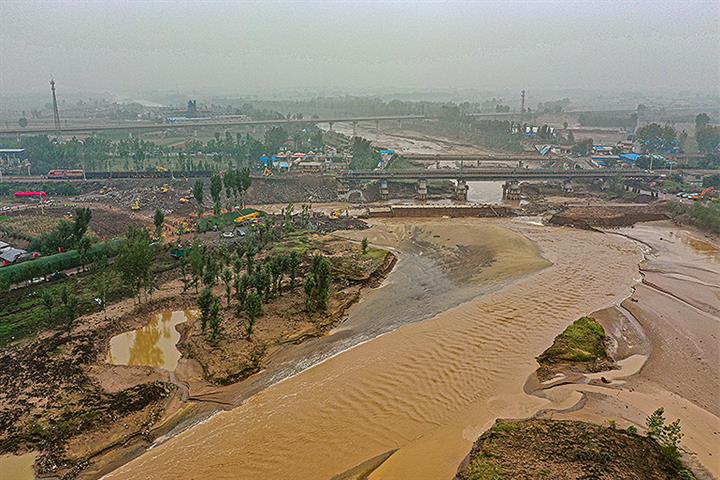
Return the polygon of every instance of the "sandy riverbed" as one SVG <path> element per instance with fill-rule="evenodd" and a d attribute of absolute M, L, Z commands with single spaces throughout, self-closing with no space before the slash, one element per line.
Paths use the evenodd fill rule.
<path fill-rule="evenodd" d="M 409 324 L 351 349 L 259 393 L 240 406 L 168 440 L 112 474 L 107 478 L 175 478 L 181 472 L 186 478 L 328 478 L 391 449 L 399 449 L 370 478 L 450 478 L 475 439 L 496 417 L 524 417 L 551 406 L 550 401 L 523 393 L 524 381 L 537 366 L 533 358 L 551 343 L 554 336 L 577 317 L 621 301 L 639 278 L 640 250 L 636 243 L 619 236 L 506 222 L 536 242 L 543 256 L 554 264 L 423 322 Z M 393 225 L 378 225 L 367 234 L 374 242 L 394 241 Z M 478 219 L 447 220 L 447 225 L 467 225 L 464 235 L 473 236 L 472 226 L 489 223 Z M 459 262 L 472 263 L 473 255 L 466 255 Z M 437 234 L 443 238 L 441 224 Z"/>
<path fill-rule="evenodd" d="M 668 421 L 680 419 L 683 433 L 682 446 L 688 454 L 686 460 L 703 479 L 720 478 L 720 288 L 720 248 L 697 231 L 680 228 L 667 222 L 653 222 L 612 232 L 632 238 L 646 245 L 646 260 L 640 265 L 644 280 L 620 308 L 605 314 L 626 318 L 628 327 L 613 333 L 627 349 L 619 357 L 641 353 L 647 355 L 645 361 L 609 385 L 561 385 L 543 393 L 559 403 L 574 403 L 583 394 L 582 408 L 562 413 L 544 412 L 543 417 L 578 419 L 604 423 L 612 420 L 622 427 L 633 424 L 643 427 L 645 417 L 657 408 L 664 407 Z M 610 319 L 609 325 L 618 324 Z M 639 336 L 632 332 L 641 331 Z"/>

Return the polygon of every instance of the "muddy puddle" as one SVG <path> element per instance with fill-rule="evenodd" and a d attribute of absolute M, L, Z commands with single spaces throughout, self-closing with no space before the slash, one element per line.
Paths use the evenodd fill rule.
<path fill-rule="evenodd" d="M 117 335 L 111 339 L 107 362 L 117 365 L 148 366 L 173 371 L 176 367 L 181 354 L 176 347 L 180 335 L 174 326 L 193 318 L 194 312 L 187 310 L 183 311 L 167 311 L 154 315 L 146 326 L 139 329 L 130 331 Z"/>
<path fill-rule="evenodd" d="M 21 455 L 4 455 L 0 456 L 0 478 L 10 480 L 31 480 L 35 479 L 33 465 L 38 453 L 32 452 Z"/>
<path fill-rule="evenodd" d="M 498 417 L 526 417 L 549 405 L 549 401 L 523 393 L 524 380 L 538 367 L 534 359 L 573 320 L 625 298 L 638 278 L 639 249 L 627 239 L 591 233 L 525 225 L 512 225 L 537 243 L 539 249 L 527 237 L 496 224 L 468 219 L 413 224 L 389 220 L 361 233 L 374 244 L 397 247 L 400 258 L 397 271 L 352 310 L 347 321 L 329 337 L 358 334 L 361 325 L 383 331 L 384 320 L 396 327 L 252 395 L 246 402 L 161 443 L 107 478 L 176 478 L 180 475 L 202 478 L 330 478 L 397 448 L 369 479 L 450 479 L 476 437 Z M 400 269 L 404 261 L 414 266 L 406 270 Z"/>
<path fill-rule="evenodd" d="M 720 262 L 720 249 L 714 245 L 706 241 L 685 234 L 682 238 L 683 243 L 691 248 L 695 252 L 707 257 L 716 262 Z"/>

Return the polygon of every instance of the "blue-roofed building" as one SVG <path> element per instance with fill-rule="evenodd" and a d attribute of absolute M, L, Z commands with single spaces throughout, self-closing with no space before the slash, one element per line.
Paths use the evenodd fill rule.
<path fill-rule="evenodd" d="M 264 167 L 268 167 L 269 163 L 270 165 L 271 159 L 266 155 L 262 155 L 259 159 L 259 160 L 263 165 Z"/>
<path fill-rule="evenodd" d="M 624 153 L 626 154 L 621 154 L 619 155 L 619 159 L 624 162 L 630 164 L 634 164 L 638 161 L 637 160 L 642 156 L 636 153 Z"/>

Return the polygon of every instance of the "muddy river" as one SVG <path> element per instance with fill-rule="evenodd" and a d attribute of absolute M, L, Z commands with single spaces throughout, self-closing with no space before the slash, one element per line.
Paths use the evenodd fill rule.
<path fill-rule="evenodd" d="M 175 326 L 186 321 L 195 314 L 191 311 L 165 311 L 152 317 L 147 325 L 139 329 L 130 331 L 117 335 L 111 339 L 107 362 L 117 365 L 148 366 L 174 371 L 181 355 L 176 346 L 180 336 Z"/>
<path fill-rule="evenodd" d="M 369 293 L 351 312 L 347 321 L 319 343 L 337 336 L 355 347 L 338 351 L 339 342 L 326 349 L 324 356 L 310 361 L 313 366 L 291 376 L 286 373 L 242 404 L 167 440 L 111 474 L 107 478 L 282 478 L 305 479 L 329 478 L 391 450 L 397 450 L 369 478 L 450 479 L 476 437 L 497 417 L 525 417 L 550 404 L 550 400 L 524 394 L 522 385 L 537 366 L 533 357 L 544 350 L 558 332 L 578 317 L 622 300 L 639 277 L 637 265 L 642 256 L 637 245 L 625 238 L 510 221 L 499 222 L 474 219 L 447 219 L 408 224 L 393 219 L 355 235 L 367 236 L 372 243 L 396 248 L 400 261 L 383 286 Z"/>

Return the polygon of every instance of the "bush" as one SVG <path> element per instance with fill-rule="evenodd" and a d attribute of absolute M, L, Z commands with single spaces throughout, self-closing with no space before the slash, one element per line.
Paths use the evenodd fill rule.
<path fill-rule="evenodd" d="M 669 208 L 672 218 L 682 223 L 690 223 L 709 230 L 715 233 L 720 233 L 720 201 L 716 199 L 702 204 L 685 205 L 683 204 L 672 203 Z"/>

